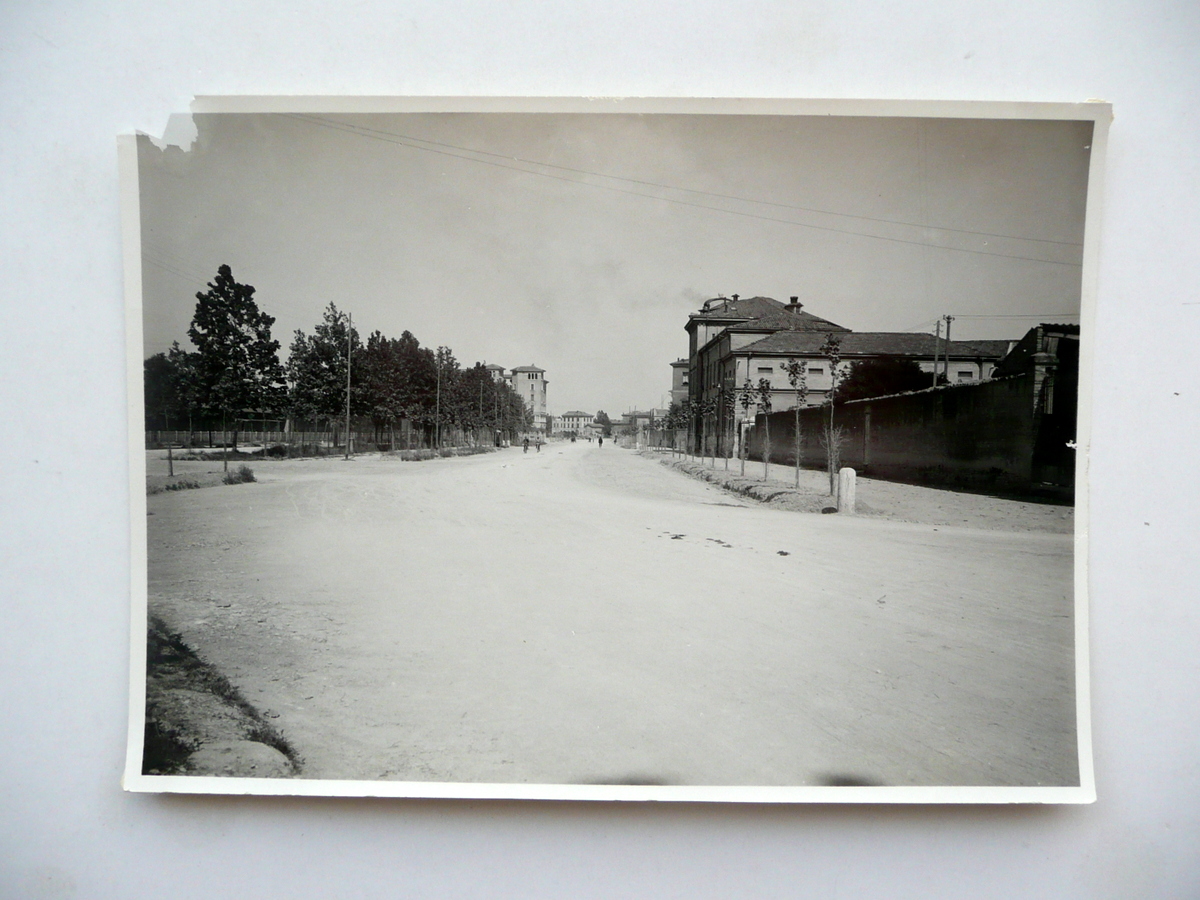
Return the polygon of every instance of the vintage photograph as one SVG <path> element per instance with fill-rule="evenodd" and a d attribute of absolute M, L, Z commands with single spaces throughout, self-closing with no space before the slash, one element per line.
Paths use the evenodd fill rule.
<path fill-rule="evenodd" d="M 1092 216 L 1109 110 L 1105 104 L 845 104 L 833 112 L 795 102 L 514 103 L 349 112 L 346 104 L 295 103 L 174 118 L 170 140 L 141 135 L 122 144 L 127 207 L 134 568 L 131 728 L 126 787 L 146 791 L 612 799 L 1072 801 L 1091 799 L 1084 557 Z"/>

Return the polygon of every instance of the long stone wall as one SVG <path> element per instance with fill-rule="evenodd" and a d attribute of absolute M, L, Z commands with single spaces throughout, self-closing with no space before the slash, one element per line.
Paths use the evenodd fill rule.
<path fill-rule="evenodd" d="M 1001 490 L 1035 489 L 1033 461 L 1039 420 L 1036 411 L 1034 378 L 1025 375 L 968 385 L 957 385 L 883 398 L 848 402 L 836 406 L 833 421 L 844 429 L 840 465 L 853 467 L 866 476 L 907 482 Z M 829 407 L 809 408 L 801 411 L 802 465 L 822 468 L 827 462 L 822 440 Z M 783 411 L 770 415 L 771 462 L 794 464 L 795 411 Z M 749 457 L 761 460 L 766 428 L 761 414 L 747 436 Z"/>

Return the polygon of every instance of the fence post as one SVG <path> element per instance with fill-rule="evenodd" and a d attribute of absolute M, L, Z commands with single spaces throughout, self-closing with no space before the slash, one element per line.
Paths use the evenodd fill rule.
<path fill-rule="evenodd" d="M 854 514 L 856 503 L 856 471 L 849 467 L 842 467 L 838 473 L 838 485 L 837 504 L 838 512 L 842 514 Z"/>

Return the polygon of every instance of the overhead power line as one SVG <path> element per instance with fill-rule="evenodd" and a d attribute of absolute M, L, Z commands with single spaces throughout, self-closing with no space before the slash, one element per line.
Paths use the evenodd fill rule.
<path fill-rule="evenodd" d="M 198 282 L 202 284 L 206 283 L 206 279 L 201 278 L 192 273 L 185 272 L 175 267 L 149 257 L 143 256 L 143 260 L 148 264 L 188 282 L 194 285 Z"/>
<path fill-rule="evenodd" d="M 976 236 L 994 237 L 1020 241 L 1079 247 L 1080 242 L 1040 238 L 922 223 L 842 212 L 826 209 L 764 200 L 667 184 L 651 180 L 637 179 L 492 152 L 348 123 L 343 123 L 317 116 L 298 114 L 286 114 L 291 117 L 326 125 L 334 125 L 366 135 L 395 138 L 505 160 L 647 186 L 748 203 L 902 226 L 924 228 Z"/>
<path fill-rule="evenodd" d="M 1038 320 L 1046 322 L 1056 319 L 1079 319 L 1079 313 L 1049 312 L 1043 313 L 1021 314 L 998 314 L 994 315 L 978 314 L 952 314 L 955 319 L 1023 319 Z M 923 320 L 913 325 L 901 329 L 902 332 L 912 332 L 930 327 L 941 318 Z"/>
<path fill-rule="evenodd" d="M 790 225 L 803 228 L 921 247 L 1078 268 L 1082 263 L 952 246 L 789 220 L 694 202 L 579 180 L 467 154 L 483 154 L 487 152 L 438 144 L 445 149 L 420 145 L 430 142 L 325 119 L 297 114 L 278 114 L 300 121 L 360 137 L 435 154 L 583 186 L 741 217 Z M 570 170 L 578 173 L 642 184 L 654 184 L 579 170 Z M 528 165 L 553 167 L 549 164 L 504 157 L 496 154 L 485 154 L 502 159 L 514 159 Z M 936 227 L 883 220 L 874 220 L 913 227 Z M 763 202 L 723 195 L 714 195 L 751 203 Z M 1003 238 L 1037 241 L 1041 239 L 995 235 Z M 979 235 L 988 234 L 981 232 L 966 232 L 954 229 L 937 229 Z M 663 189 L 685 191 L 692 190 L 662 185 Z M 1065 244 L 1076 247 L 1081 245 L 1065 242 L 1048 242 Z M 858 218 L 849 214 L 828 213 Z"/>
<path fill-rule="evenodd" d="M 1031 319 L 1068 318 L 1079 318 L 1080 313 L 1058 312 L 1050 312 L 1048 313 L 987 315 L 981 314 L 953 314 L 956 318 L 979 319 L 991 319 L 1010 318 Z"/>

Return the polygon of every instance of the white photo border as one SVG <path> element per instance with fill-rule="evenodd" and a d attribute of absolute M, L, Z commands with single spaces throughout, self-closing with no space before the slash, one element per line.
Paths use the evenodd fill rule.
<path fill-rule="evenodd" d="M 140 204 L 136 136 L 120 135 L 118 141 L 125 302 L 130 496 L 131 581 L 129 726 L 123 789 L 141 793 L 523 800 L 739 803 L 970 804 L 1084 804 L 1096 801 L 1092 740 L 1088 603 L 1089 485 L 1096 308 L 1104 170 L 1112 106 L 1101 100 L 1071 103 L 994 101 L 718 98 L 656 98 L 251 96 L 197 96 L 190 107 L 193 114 L 325 113 L 582 113 L 827 116 L 1088 121 L 1093 123 L 1085 214 L 1080 307 L 1081 342 L 1077 432 L 1074 555 L 1074 646 L 1077 750 L 1080 782 L 1077 786 L 793 786 L 727 786 L 593 785 L 331 780 L 295 778 L 244 778 L 142 774 L 146 689 L 145 637 L 148 624 L 148 575 L 142 370 L 142 301 Z"/>

